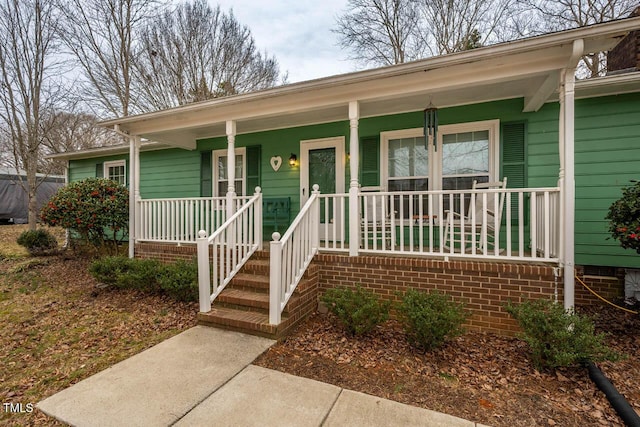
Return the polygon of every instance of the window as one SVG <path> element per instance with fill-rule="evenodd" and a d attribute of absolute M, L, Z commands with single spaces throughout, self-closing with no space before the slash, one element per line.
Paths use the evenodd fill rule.
<path fill-rule="evenodd" d="M 382 148 L 382 181 L 388 191 L 412 191 L 470 189 L 473 181 L 486 182 L 498 179 L 498 138 L 499 120 L 439 126 L 437 149 L 432 146 L 426 147 L 422 128 L 418 128 L 386 132 L 381 132 Z"/>
<path fill-rule="evenodd" d="M 451 133 L 442 135 L 442 189 L 449 190 L 467 189 L 471 188 L 474 180 L 481 182 L 489 182 L 489 131 L 487 130 L 459 133 Z"/>
<path fill-rule="evenodd" d="M 112 180 L 117 182 L 121 185 L 126 185 L 126 167 L 125 160 L 120 160 L 116 161 L 110 161 L 104 163 L 104 177 Z"/>
<path fill-rule="evenodd" d="M 472 188 L 473 181 L 488 182 L 498 179 L 499 120 L 439 126 L 437 147 L 426 146 L 423 128 L 418 128 L 386 132 L 381 133 L 382 148 L 381 181 L 388 191 L 460 190 Z M 409 214 L 408 209 L 404 209 L 405 217 Z"/>
<path fill-rule="evenodd" d="M 227 149 L 222 150 L 217 150 L 213 152 L 213 160 L 214 169 L 213 173 L 214 177 L 214 190 L 215 196 L 222 196 L 226 195 L 229 183 L 228 178 L 228 164 Z M 245 163 L 245 148 L 237 148 L 235 151 L 235 191 L 237 195 L 244 195 L 246 192 L 246 181 L 244 172 L 246 168 Z"/>

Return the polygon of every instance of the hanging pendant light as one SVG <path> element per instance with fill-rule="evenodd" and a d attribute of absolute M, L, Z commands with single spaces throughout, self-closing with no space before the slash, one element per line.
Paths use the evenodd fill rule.
<path fill-rule="evenodd" d="M 429 144 L 433 143 L 434 151 L 437 150 L 437 139 L 438 119 L 437 108 L 430 102 L 429 106 L 424 110 L 424 127 L 425 147 L 428 148 Z"/>

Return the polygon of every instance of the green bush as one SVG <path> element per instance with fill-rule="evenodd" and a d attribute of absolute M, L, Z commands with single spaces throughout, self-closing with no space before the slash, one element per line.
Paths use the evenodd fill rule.
<path fill-rule="evenodd" d="M 165 265 L 162 273 L 158 278 L 160 288 L 167 294 L 180 301 L 185 301 L 189 302 L 198 300 L 198 271 L 196 262 L 188 262 L 183 260 L 179 260 L 173 264 Z"/>
<path fill-rule="evenodd" d="M 636 183 L 623 189 L 621 198 L 611 204 L 606 218 L 609 222 L 609 231 L 612 237 L 620 242 L 621 247 L 635 250 L 640 255 L 640 182 L 634 182 Z"/>
<path fill-rule="evenodd" d="M 399 314 L 409 341 L 415 347 L 428 351 L 438 347 L 447 340 L 459 335 L 464 331 L 462 325 L 466 319 L 467 315 L 462 304 L 455 303 L 446 295 L 436 292 L 428 293 L 410 289 L 405 294 L 399 309 Z"/>
<path fill-rule="evenodd" d="M 551 301 L 542 300 L 527 301 L 519 305 L 508 304 L 505 309 L 516 319 L 523 330 L 522 339 L 527 342 L 531 350 L 532 362 L 539 368 L 551 368 L 571 366 L 576 366 L 587 361 L 615 360 L 620 356 L 604 345 L 605 334 L 595 334 L 593 321 L 586 316 L 564 310 L 562 306 Z"/>
<path fill-rule="evenodd" d="M 323 294 L 321 299 L 327 306 L 330 311 L 337 316 L 346 328 L 349 333 L 353 335 L 361 335 L 369 332 L 388 319 L 390 306 L 390 301 L 381 302 L 372 292 L 363 289 L 357 285 L 355 290 L 344 288 L 336 288 L 330 289 Z"/>
<path fill-rule="evenodd" d="M 30 253 L 35 255 L 51 253 L 52 251 L 56 249 L 58 244 L 56 239 L 49 231 L 42 229 L 38 229 L 36 230 L 31 230 L 21 233 L 17 240 L 18 244 L 26 248 Z"/>
<path fill-rule="evenodd" d="M 99 178 L 88 178 L 81 181 L 71 183 L 67 186 L 60 188 L 57 192 L 42 209 L 40 215 L 43 222 L 51 226 L 60 226 L 74 231 L 79 238 L 99 251 L 105 250 L 109 253 L 116 254 L 118 246 L 126 236 L 129 212 L 129 193 L 127 188 L 111 180 Z"/>
<path fill-rule="evenodd" d="M 163 273 L 164 266 L 158 260 L 144 259 L 131 259 L 127 257 L 119 256 L 109 256 L 93 261 L 89 270 L 93 277 L 100 282 L 106 284 L 121 288 L 131 288 L 154 292 L 160 290 L 158 276 Z"/>

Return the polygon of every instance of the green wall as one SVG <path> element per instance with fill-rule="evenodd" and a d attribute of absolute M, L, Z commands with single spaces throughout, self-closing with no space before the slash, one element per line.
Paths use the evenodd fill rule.
<path fill-rule="evenodd" d="M 632 179 L 640 179 L 640 93 L 605 97 L 576 101 L 575 151 L 576 167 L 576 264 L 630 267 L 640 267 L 640 257 L 634 252 L 622 250 L 615 242 L 607 239 L 605 216 L 609 205 L 620 196 L 620 188 Z M 558 138 L 559 104 L 547 103 L 536 113 L 522 113 L 523 99 L 508 100 L 442 109 L 438 112 L 441 125 L 496 119 L 502 122 L 527 121 L 527 187 L 556 187 L 559 173 Z M 347 152 L 349 149 L 349 123 L 345 121 L 240 135 L 236 136 L 236 147 L 261 145 L 261 186 L 265 197 L 292 197 L 292 218 L 299 209 L 300 167 L 291 168 L 286 161 L 291 153 L 300 154 L 300 140 L 345 136 Z M 227 146 L 226 137 L 198 140 L 197 150 L 168 149 L 141 153 L 141 194 L 143 198 L 180 197 L 200 196 L 200 152 L 223 149 Z M 420 127 L 424 124 L 422 111 L 381 117 L 364 118 L 359 121 L 359 137 L 377 136 L 384 131 Z M 127 158 L 123 156 L 70 161 L 70 180 L 76 180 L 95 175 L 96 164 L 104 161 Z M 270 157 L 280 155 L 284 162 L 277 173 L 270 167 Z M 348 187 L 349 177 L 348 165 L 344 186 Z"/>
<path fill-rule="evenodd" d="M 575 151 L 576 201 L 576 224 L 575 228 L 576 248 L 576 264 L 629 267 L 640 267 L 640 256 L 635 251 L 622 249 L 615 240 L 608 240 L 608 223 L 604 219 L 610 205 L 621 196 L 621 189 L 633 179 L 640 179 L 640 93 L 580 100 L 576 106 Z"/>

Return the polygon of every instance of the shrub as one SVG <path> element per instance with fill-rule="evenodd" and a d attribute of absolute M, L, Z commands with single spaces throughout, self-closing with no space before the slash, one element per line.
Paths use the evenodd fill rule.
<path fill-rule="evenodd" d="M 576 366 L 587 361 L 616 360 L 619 356 L 604 344 L 605 334 L 594 334 L 594 322 L 586 316 L 571 312 L 566 312 L 562 306 L 551 301 L 542 300 L 528 301 L 516 306 L 509 303 L 505 309 L 516 319 L 523 330 L 521 336 L 528 344 L 531 350 L 531 355 L 534 365 L 539 368 L 551 368 L 571 366 Z"/>
<path fill-rule="evenodd" d="M 411 289 L 405 293 L 399 309 L 399 314 L 409 341 L 415 347 L 428 351 L 438 347 L 447 340 L 459 335 L 464 331 L 462 325 L 466 319 L 467 315 L 462 304 L 455 303 L 447 296 L 438 292 L 427 293 Z"/>
<path fill-rule="evenodd" d="M 180 301 L 194 301 L 198 299 L 197 266 L 195 262 L 178 261 L 174 264 L 164 264 L 154 259 L 134 259 L 118 256 L 109 256 L 95 261 L 91 264 L 89 269 L 92 276 L 102 283 L 120 288 L 137 289 L 148 292 L 162 292 Z"/>
<path fill-rule="evenodd" d="M 84 242 L 99 250 L 106 249 L 109 253 L 116 254 L 119 243 L 126 237 L 128 220 L 129 194 L 127 188 L 111 180 L 99 178 L 90 178 L 72 183 L 67 186 L 60 188 L 57 192 L 41 210 L 41 221 L 51 226 L 59 226 L 73 230 Z"/>
<path fill-rule="evenodd" d="M 93 261 L 89 270 L 93 277 L 100 282 L 106 284 L 115 286 L 121 288 L 130 288 L 148 291 L 156 291 L 160 290 L 158 276 L 162 274 L 164 266 L 159 261 L 150 259 L 131 259 L 127 257 L 119 256 L 109 256 Z"/>
<path fill-rule="evenodd" d="M 35 255 L 42 254 L 47 254 L 56 249 L 58 244 L 56 239 L 49 231 L 42 229 L 38 229 L 36 230 L 31 230 L 21 233 L 17 240 L 18 244 L 26 248 L 30 253 Z"/>
<path fill-rule="evenodd" d="M 160 287 L 164 292 L 177 300 L 189 302 L 198 300 L 198 270 L 196 262 L 188 262 L 183 260 L 179 260 L 173 264 L 165 265 L 162 273 L 158 278 Z"/>
<path fill-rule="evenodd" d="M 344 288 L 333 288 L 325 292 L 321 299 L 327 306 L 330 311 L 337 316 L 350 334 L 355 335 L 360 335 L 368 333 L 378 325 L 387 320 L 389 315 L 390 301 L 381 302 L 372 292 L 363 289 L 357 285 L 355 290 Z"/>
<path fill-rule="evenodd" d="M 636 183 L 623 189 L 621 198 L 612 203 L 605 219 L 609 220 L 609 231 L 612 237 L 617 240 L 623 248 L 633 249 L 640 254 L 640 182 L 634 182 Z"/>

